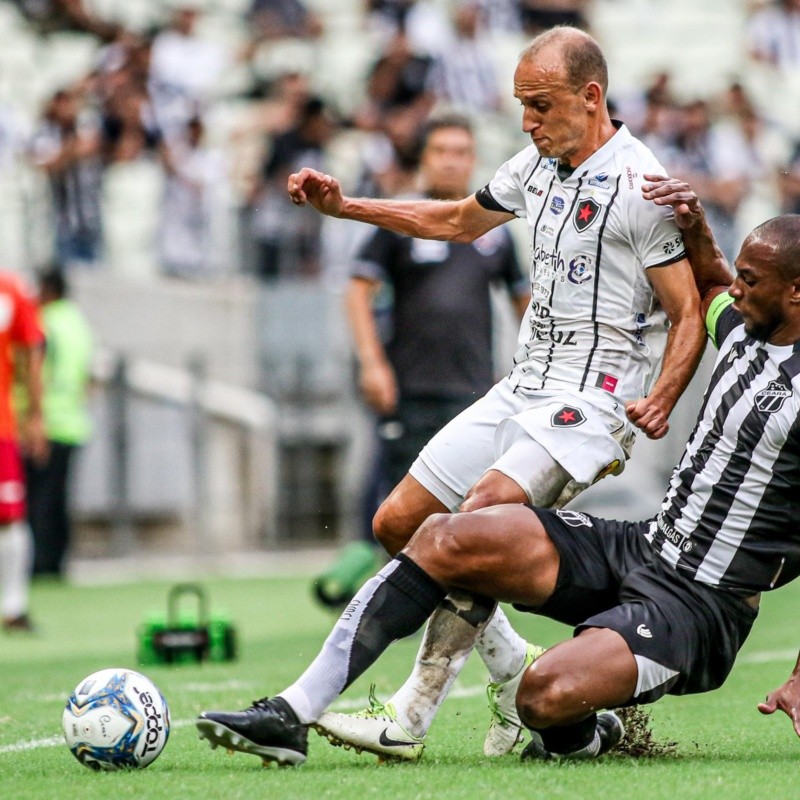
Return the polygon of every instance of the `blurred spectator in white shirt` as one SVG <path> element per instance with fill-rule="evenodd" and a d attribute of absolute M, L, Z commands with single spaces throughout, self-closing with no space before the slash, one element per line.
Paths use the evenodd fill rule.
<path fill-rule="evenodd" d="M 220 239 L 225 237 L 225 224 L 230 197 L 226 164 L 221 152 L 207 147 L 203 144 L 204 127 L 200 117 L 194 117 L 188 123 L 185 136 L 172 139 L 164 144 L 161 152 L 166 175 L 158 234 L 158 248 L 161 267 L 164 274 L 184 278 L 201 278 L 222 270 Z"/>
<path fill-rule="evenodd" d="M 747 33 L 750 54 L 755 59 L 772 65 L 782 70 L 792 70 L 800 67 L 800 0 L 776 0 L 766 7 L 755 12 L 749 21 Z"/>
<path fill-rule="evenodd" d="M 206 40 L 196 35 L 196 27 L 199 16 L 199 10 L 192 0 L 181 0 L 173 13 L 170 27 L 157 35 L 153 42 L 150 59 L 150 75 L 149 88 L 159 126 L 166 135 L 178 134 L 199 108 L 204 108 L 210 99 L 223 71 L 232 61 L 224 47 L 215 42 Z"/>
<path fill-rule="evenodd" d="M 367 26 L 369 31 L 377 40 L 380 46 L 386 46 L 389 42 L 400 34 L 406 35 L 410 50 L 420 55 L 435 55 L 441 52 L 451 40 L 453 35 L 449 20 L 439 4 L 426 0 L 367 0 Z"/>

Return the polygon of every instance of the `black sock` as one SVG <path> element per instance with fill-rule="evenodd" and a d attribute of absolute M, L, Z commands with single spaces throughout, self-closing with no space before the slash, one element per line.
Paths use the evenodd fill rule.
<path fill-rule="evenodd" d="M 445 596 L 445 590 L 418 565 L 402 552 L 395 557 L 399 564 L 376 590 L 364 607 L 352 642 L 345 687 L 349 685 L 369 667 L 392 642 L 416 632 L 429 617 Z"/>
<path fill-rule="evenodd" d="M 572 753 L 582 749 L 593 741 L 596 729 L 597 715 L 593 712 L 589 717 L 579 722 L 564 726 L 556 726 L 543 729 L 534 729 L 541 737 L 544 748 L 549 752 L 560 755 Z"/>
<path fill-rule="evenodd" d="M 445 596 L 445 590 L 412 560 L 403 554 L 399 555 L 363 585 L 342 613 L 318 655 L 296 682 L 279 694 L 289 704 L 304 725 L 315 721 L 335 698 L 370 666 L 393 641 L 411 634 L 420 628 Z"/>

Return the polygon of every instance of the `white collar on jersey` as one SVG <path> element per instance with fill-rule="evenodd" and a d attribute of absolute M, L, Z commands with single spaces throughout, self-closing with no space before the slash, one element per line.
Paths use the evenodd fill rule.
<path fill-rule="evenodd" d="M 560 181 L 565 185 L 573 181 L 577 183 L 579 178 L 584 175 L 592 175 L 595 171 L 600 172 L 602 166 L 606 164 L 617 150 L 627 145 L 633 138 L 625 124 L 618 120 L 612 119 L 612 123 L 617 130 L 615 134 L 587 159 L 575 168 L 570 176 Z"/>

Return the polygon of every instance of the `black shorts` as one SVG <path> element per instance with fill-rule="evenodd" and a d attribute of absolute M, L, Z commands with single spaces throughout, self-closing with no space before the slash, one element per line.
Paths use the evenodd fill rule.
<path fill-rule="evenodd" d="M 561 562 L 555 593 L 536 613 L 575 626 L 575 635 L 588 628 L 608 628 L 622 635 L 637 660 L 639 675 L 631 704 L 652 702 L 666 694 L 685 694 L 703 692 L 719 688 L 727 677 L 758 613 L 738 596 L 700 584 L 679 573 L 656 554 L 645 537 L 652 523 L 611 521 L 568 510 L 553 511 L 536 508 L 536 512 L 560 554 Z"/>

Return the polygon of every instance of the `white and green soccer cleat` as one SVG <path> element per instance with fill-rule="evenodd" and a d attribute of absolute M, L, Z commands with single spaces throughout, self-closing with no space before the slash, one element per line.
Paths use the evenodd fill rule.
<path fill-rule="evenodd" d="M 525 660 L 519 672 L 505 683 L 490 683 L 487 687 L 488 704 L 492 715 L 492 719 L 484 741 L 483 750 L 485 755 L 493 757 L 508 754 L 522 740 L 523 728 L 516 706 L 516 695 L 523 676 L 528 667 L 545 652 L 546 648 L 528 643 Z"/>
<path fill-rule="evenodd" d="M 398 720 L 395 707 L 390 703 L 383 704 L 376 699 L 372 685 L 369 697 L 370 708 L 351 714 L 326 712 L 312 726 L 317 732 L 335 746 L 340 746 L 354 750 L 358 753 L 365 752 L 373 753 L 383 760 L 417 761 L 421 756 L 424 748 L 424 740 L 414 736 L 405 730 Z"/>

